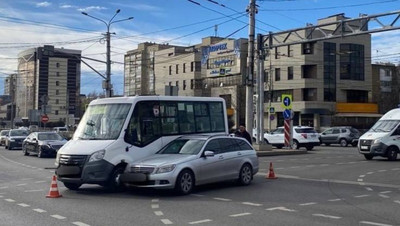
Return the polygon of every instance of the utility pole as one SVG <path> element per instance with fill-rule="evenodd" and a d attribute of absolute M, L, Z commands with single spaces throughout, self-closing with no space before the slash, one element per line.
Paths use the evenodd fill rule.
<path fill-rule="evenodd" d="M 262 143 L 264 143 L 264 110 L 264 55 L 262 45 L 262 35 L 258 33 L 257 38 L 257 89 L 258 99 L 257 97 L 256 122 L 257 122 L 256 127 L 257 128 L 256 133 L 257 134 L 256 139 L 256 144 L 258 145 Z"/>
<path fill-rule="evenodd" d="M 253 77 L 254 69 L 254 46 L 255 24 L 255 15 L 257 12 L 256 7 L 255 0 L 250 0 L 247 10 L 249 14 L 249 31 L 248 54 L 247 65 L 246 88 L 246 119 L 245 123 L 246 123 L 247 130 L 252 136 L 253 132 L 253 118 L 254 114 L 253 110 L 254 106 L 253 107 L 254 84 L 254 75 Z"/>

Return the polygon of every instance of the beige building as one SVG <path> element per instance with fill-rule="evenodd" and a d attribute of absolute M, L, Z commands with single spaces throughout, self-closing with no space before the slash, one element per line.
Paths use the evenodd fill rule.
<path fill-rule="evenodd" d="M 371 37 L 368 33 L 363 35 L 355 36 L 279 47 L 272 49 L 269 57 L 265 63 L 265 68 L 271 79 L 265 86 L 267 103 L 271 98 L 271 106 L 276 110 L 272 121 L 267 116 L 265 124 L 267 128 L 275 128 L 283 125 L 283 107 L 281 101 L 282 94 L 292 95 L 292 108 L 295 112 L 294 125 L 309 125 L 319 129 L 330 126 L 344 124 L 350 125 L 356 121 L 360 122 L 379 116 L 377 106 L 372 97 L 371 54 Z M 348 19 L 342 14 L 318 20 L 318 24 Z M 283 34 L 280 39 L 285 39 L 287 34 Z M 266 104 L 266 113 L 270 106 Z M 354 23 L 353 27 L 360 26 Z M 323 29 L 330 29 L 328 26 Z"/>
<path fill-rule="evenodd" d="M 38 122 L 41 114 L 47 114 L 50 122 L 56 122 L 61 121 L 66 123 L 68 119 L 72 114 L 75 118 L 79 112 L 80 78 L 81 73 L 80 66 L 80 61 L 81 51 L 77 50 L 63 49 L 54 48 L 54 46 L 43 46 L 45 47 L 31 48 L 18 54 L 18 73 L 16 77 L 16 95 L 15 99 L 16 107 L 16 118 L 20 120 L 28 120 L 31 122 Z"/>

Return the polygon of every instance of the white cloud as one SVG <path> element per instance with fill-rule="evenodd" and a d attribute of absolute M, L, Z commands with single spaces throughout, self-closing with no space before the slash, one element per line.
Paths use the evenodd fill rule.
<path fill-rule="evenodd" d="M 65 9 L 71 8 L 75 8 L 75 6 L 70 5 L 66 4 L 62 4 L 61 6 L 60 4 L 60 8 Z"/>
<path fill-rule="evenodd" d="M 106 7 L 98 6 L 88 6 L 90 7 L 80 8 L 77 10 L 84 12 L 82 11 L 87 12 L 88 12 L 96 10 L 98 11 L 107 9 Z"/>
<path fill-rule="evenodd" d="M 52 4 L 46 1 L 44 2 L 36 3 L 36 7 L 48 7 Z"/>

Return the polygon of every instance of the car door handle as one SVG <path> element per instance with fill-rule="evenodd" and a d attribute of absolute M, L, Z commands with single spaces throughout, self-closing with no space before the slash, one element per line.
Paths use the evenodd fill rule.
<path fill-rule="evenodd" d="M 243 154 L 240 152 L 238 152 L 237 155 L 239 155 L 239 156 Z"/>
<path fill-rule="evenodd" d="M 219 159 L 224 159 L 224 157 L 223 156 L 219 156 Z"/>

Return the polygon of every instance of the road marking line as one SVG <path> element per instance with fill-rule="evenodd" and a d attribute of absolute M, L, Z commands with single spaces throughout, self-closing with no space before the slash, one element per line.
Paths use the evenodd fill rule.
<path fill-rule="evenodd" d="M 379 194 L 380 197 L 385 198 L 391 198 L 389 196 L 381 194 Z"/>
<path fill-rule="evenodd" d="M 378 170 L 378 172 L 386 172 L 388 170 Z"/>
<path fill-rule="evenodd" d="M 60 220 L 65 219 L 66 219 L 66 217 L 59 215 L 49 215 L 52 217 Z"/>
<path fill-rule="evenodd" d="M 47 181 L 35 181 L 37 182 L 33 182 L 36 183 L 43 183 Z"/>
<path fill-rule="evenodd" d="M 309 202 L 311 203 L 306 203 L 298 204 L 301 206 L 307 206 L 317 204 L 316 202 Z"/>
<path fill-rule="evenodd" d="M 167 224 L 165 225 L 173 224 L 173 222 L 168 219 L 161 219 L 162 223 Z"/>
<path fill-rule="evenodd" d="M 357 179 L 357 181 L 362 182 L 364 180 L 362 179 Z"/>
<path fill-rule="evenodd" d="M 274 168 L 278 170 L 286 169 L 281 167 L 279 168 Z"/>
<path fill-rule="evenodd" d="M 30 205 L 23 203 L 19 203 L 18 205 L 22 207 L 29 207 Z"/>
<path fill-rule="evenodd" d="M 366 221 L 362 221 L 358 222 L 361 224 L 365 224 L 379 226 L 391 226 L 393 225 L 379 223 Z"/>
<path fill-rule="evenodd" d="M 198 224 L 210 222 L 213 220 L 210 219 L 206 219 L 204 220 L 189 222 L 189 224 Z"/>
<path fill-rule="evenodd" d="M 364 186 L 366 184 L 363 182 L 359 182 L 359 186 L 360 185 Z"/>
<path fill-rule="evenodd" d="M 400 168 L 394 168 L 391 170 L 395 171 L 396 170 L 400 170 Z"/>
<path fill-rule="evenodd" d="M 339 162 L 341 163 L 335 163 L 338 165 L 342 165 L 346 163 L 343 163 Z"/>
<path fill-rule="evenodd" d="M 200 197 L 204 197 L 206 195 L 193 194 L 191 194 L 191 196 Z"/>
<path fill-rule="evenodd" d="M 318 166 L 329 166 L 329 164 L 321 164 Z"/>
<path fill-rule="evenodd" d="M 323 217 L 333 219 L 340 219 L 343 217 L 329 215 L 321 214 L 311 214 L 314 216 L 319 217 Z"/>
<path fill-rule="evenodd" d="M 233 201 L 231 199 L 221 198 L 212 198 L 219 201 Z"/>
<path fill-rule="evenodd" d="M 361 175 L 358 177 L 363 178 L 367 175 Z"/>
<path fill-rule="evenodd" d="M 34 178 L 23 178 L 19 180 L 22 180 L 20 181 L 26 180 L 30 180 Z"/>
<path fill-rule="evenodd" d="M 79 226 L 91 226 L 82 222 L 72 222 L 72 224 Z"/>
<path fill-rule="evenodd" d="M 400 204 L 400 201 L 399 200 L 395 200 L 394 202 Z"/>
<path fill-rule="evenodd" d="M 242 213 L 238 214 L 228 215 L 231 217 L 239 217 L 249 215 L 251 215 L 251 213 Z"/>
<path fill-rule="evenodd" d="M 355 198 L 359 198 L 368 197 L 370 195 L 357 195 L 359 196 L 354 196 Z"/>
<path fill-rule="evenodd" d="M 41 189 L 38 189 L 36 190 L 27 190 L 23 192 L 40 192 L 45 190 Z"/>
<path fill-rule="evenodd" d="M 0 198 L 3 198 L 2 194 L 1 196 L 0 194 Z"/>
<path fill-rule="evenodd" d="M 11 199 L 5 199 L 5 201 L 10 202 L 15 202 L 15 200 Z"/>
<path fill-rule="evenodd" d="M 243 202 L 241 203 L 245 205 L 256 206 L 262 206 L 262 204 L 253 203 L 249 202 Z"/>
<path fill-rule="evenodd" d="M 17 184 L 19 185 L 15 185 L 18 186 L 26 186 L 28 184 Z"/>
<path fill-rule="evenodd" d="M 0 187 L 0 189 L 7 189 L 9 187 L 6 186 L 2 186 L 4 187 Z"/>
<path fill-rule="evenodd" d="M 152 202 L 159 202 L 159 199 L 152 199 Z"/>
<path fill-rule="evenodd" d="M 156 216 L 160 216 L 164 215 L 162 211 L 154 211 L 154 212 Z"/>
<path fill-rule="evenodd" d="M 152 204 L 151 207 L 153 209 L 159 208 L 159 204 Z"/>
<path fill-rule="evenodd" d="M 375 173 L 373 172 L 368 172 L 365 174 L 369 175 Z"/>
<path fill-rule="evenodd" d="M 41 209 L 40 209 L 32 209 L 35 211 L 39 213 L 43 213 L 48 211 Z"/>
<path fill-rule="evenodd" d="M 353 164 L 358 162 L 348 162 L 348 164 Z"/>
<path fill-rule="evenodd" d="M 285 208 L 287 207 L 272 207 L 274 208 L 269 208 L 265 210 L 271 211 L 278 210 L 290 212 L 296 212 L 296 210 Z"/>
<path fill-rule="evenodd" d="M 384 194 L 391 193 L 391 191 L 384 191 L 380 192 L 380 194 Z"/>
<path fill-rule="evenodd" d="M 327 201 L 333 202 L 340 201 L 343 199 L 331 199 Z"/>

